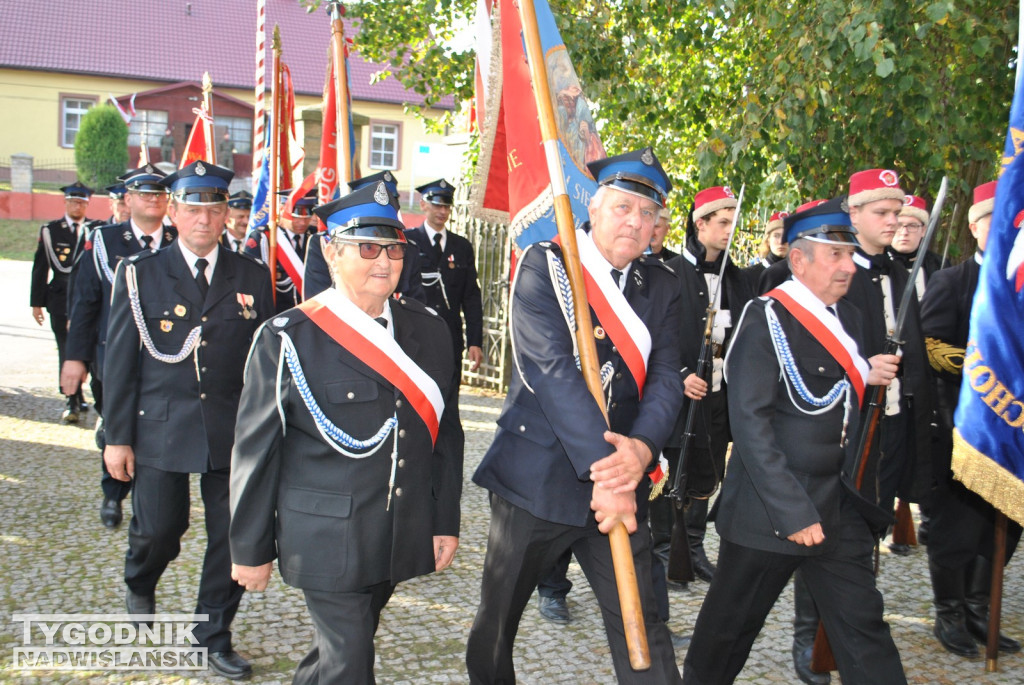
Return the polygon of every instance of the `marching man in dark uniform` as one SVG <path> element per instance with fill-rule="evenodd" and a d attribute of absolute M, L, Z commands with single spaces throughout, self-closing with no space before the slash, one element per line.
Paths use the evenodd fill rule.
<path fill-rule="evenodd" d="M 954 479 L 951 472 L 953 417 L 959 398 L 965 350 L 968 341 L 970 316 L 993 211 L 996 181 L 976 187 L 968 214 L 970 231 L 977 241 L 978 253 L 960 264 L 933 274 L 922 302 L 922 331 L 926 338 L 929 358 L 938 388 L 937 396 L 939 425 L 935 438 L 936 488 L 931 510 L 928 552 L 936 616 L 934 634 L 944 648 L 955 654 L 969 658 L 979 658 L 978 643 L 985 644 L 987 638 L 991 576 L 991 560 L 994 544 L 994 507 Z M 1021 534 L 1020 526 L 1011 522 L 1008 528 L 1006 561 L 1010 559 Z M 998 641 L 999 652 L 1012 653 L 1020 651 L 1020 642 L 1000 634 Z"/>
<path fill-rule="evenodd" d="M 373 684 L 374 636 L 381 612 L 400 581 L 441 570 L 450 565 L 458 546 L 463 453 L 451 451 L 451 423 L 445 407 L 458 389 L 452 383 L 452 360 L 444 320 L 415 300 L 390 298 L 397 284 L 407 246 L 396 205 L 382 181 L 316 209 L 331 237 L 324 251 L 335 285 L 270 321 L 262 328 L 250 353 L 239 414 L 248 418 L 238 425 L 232 460 L 230 537 L 234 577 L 249 590 L 265 589 L 276 557 L 285 583 L 303 589 L 315 630 L 312 649 L 297 668 L 294 683 Z"/>
<path fill-rule="evenodd" d="M 250 218 L 253 196 L 248 191 L 242 190 L 230 195 L 228 202 L 228 217 L 225 224 L 225 229 L 220 242 L 231 251 L 240 252 L 244 249 L 247 230 Z"/>
<path fill-rule="evenodd" d="M 793 278 L 745 307 L 726 360 L 733 448 L 716 523 L 721 538 L 718 568 L 698 617 L 684 667 L 684 682 L 702 685 L 730 684 L 740 672 L 767 615 L 797 567 L 821 611 L 844 683 L 905 684 L 900 658 L 883 617 L 883 600 L 876 588 L 872 565 L 873 531 L 887 524 L 888 512 L 861 498 L 849 480 L 848 442 L 858 427 L 858 406 L 869 384 L 888 384 L 899 369 L 897 355 L 878 355 L 866 363 L 859 340 L 859 312 L 843 298 L 854 277 L 854 234 L 840 198 L 784 219 Z"/>
<path fill-rule="evenodd" d="M 679 320 L 683 378 L 686 398 L 669 442 L 668 458 L 670 471 L 677 467 L 680 455 L 681 438 L 690 401 L 700 401 L 691 452 L 687 459 L 687 505 L 685 513 L 685 524 L 694 574 L 705 581 L 710 581 L 715 571 L 704 550 L 709 500 L 722 481 L 729 438 L 727 391 L 722 375 L 724 353 L 733 330 L 733 313 L 737 316 L 752 295 L 741 271 L 726 254 L 734 212 L 737 202 L 730 188 L 722 186 L 701 190 L 696 194 L 683 253 L 667 263 L 680 276 L 682 297 Z M 709 301 L 715 291 L 723 260 L 727 260 L 722 283 L 717 289 L 716 314 L 712 333 L 713 361 L 710 378 L 701 378 L 695 373 L 702 343 Z"/>
<path fill-rule="evenodd" d="M 589 206 L 590 222 L 577 232 L 581 262 L 594 284 L 590 297 L 598 359 L 606 379 L 609 430 L 574 360 L 574 322 L 567 319 L 573 305 L 563 293 L 564 267 L 558 246 L 547 241 L 530 246 L 520 258 L 511 296 L 510 323 L 515 369 L 494 440 L 472 480 L 491 492 L 492 517 L 478 610 L 467 644 L 467 663 L 471 683 L 514 683 L 513 646 L 521 615 L 540 577 L 569 548 L 582 566 L 600 605 L 619 683 L 676 683 L 680 681 L 668 628 L 658 617 L 652 585 L 650 535 L 643 524 L 652 471 L 682 402 L 682 385 L 679 375 L 678 313 L 679 285 L 674 273 L 658 260 L 643 257 L 671 183 L 650 148 L 597 161 L 587 165 L 600 186 Z M 629 532 L 652 664 L 650 671 L 634 672 L 629 663 L 607 532 L 621 521 Z"/>
<path fill-rule="evenodd" d="M 330 287 L 332 283 L 329 269 L 323 254 L 323 247 L 327 240 L 326 232 L 312 233 L 307 243 L 305 261 L 305 277 L 303 281 L 303 298 L 307 299 Z M 419 266 L 418 249 L 407 249 L 403 260 L 400 280 L 395 294 L 425 302 Z M 349 185 L 351 193 L 370 184 L 376 187 L 377 183 L 383 181 L 389 192 L 397 202 L 399 196 L 397 181 L 389 170 L 381 172 L 352 181 Z M 401 222 L 401 212 L 398 218 Z"/>
<path fill-rule="evenodd" d="M 451 214 L 455 188 L 443 178 L 416 188 L 421 193 L 420 206 L 426 217 L 423 225 L 406 231 L 407 238 L 418 248 L 419 258 L 426 304 L 438 312 L 447 323 L 451 332 L 457 377 L 461 378 L 461 362 L 464 349 L 474 371 L 482 364 L 482 298 L 478 282 L 473 249 L 468 240 L 447 230 L 446 226 Z M 463 315 L 465 319 L 465 340 L 463 336 Z"/>
<path fill-rule="evenodd" d="M 41 226 L 31 274 L 30 303 L 33 318 L 40 327 L 44 322 L 43 308 L 49 313 L 50 325 L 57 343 L 59 360 L 58 378 L 64 362 L 67 333 L 68 295 L 70 274 L 82 251 L 88 232 L 103 222 L 86 219 L 85 214 L 93 190 L 78 182 L 61 188 L 65 199 L 65 216 Z M 65 406 L 61 418 L 65 423 L 76 423 L 84 406 L 80 387 L 74 394 L 66 395 Z"/>
<path fill-rule="evenodd" d="M 180 539 L 189 526 L 189 473 L 199 474 L 208 540 L 195 613 L 207 616 L 194 631 L 199 646 L 208 648 L 208 666 L 217 674 L 231 678 L 248 678 L 252 667 L 233 650 L 230 627 L 244 589 L 232 580 L 228 542 L 230 454 L 243 378 L 244 356 L 261 321 L 273 310 L 270 276 L 264 264 L 218 245 L 227 214 L 229 170 L 199 160 L 163 179 L 172 194 L 168 213 L 178 229 L 178 240 L 162 250 L 140 253 L 122 261 L 115 274 L 104 371 L 106 446 L 104 457 L 110 475 L 122 481 L 133 479 L 132 503 L 134 515 L 130 524 L 125 570 L 129 614 L 154 614 L 156 586 L 163 572 L 180 551 Z"/>
<path fill-rule="evenodd" d="M 281 221 L 278 226 L 277 243 L 277 263 L 275 286 L 276 292 L 275 309 L 279 313 L 293 307 L 302 301 L 303 283 L 305 276 L 304 260 L 309 227 L 313 217 L 312 210 L 317 202 L 316 187 L 292 201 L 290 191 L 279 191 Z M 265 261 L 269 260 L 269 225 L 252 232 L 246 240 L 243 251 L 250 256 Z"/>
<path fill-rule="evenodd" d="M 121 177 L 126 189 L 126 203 L 131 216 L 125 222 L 95 229 L 86 244 L 84 254 L 74 269 L 74 287 L 71 301 L 66 359 L 62 368 L 61 381 L 65 394 L 71 394 L 80 387 L 88 373 L 93 375 L 92 390 L 97 411 L 102 417 L 102 382 L 112 287 L 115 272 L 120 261 L 141 251 L 164 248 L 178 235 L 174 228 L 165 229 L 162 224 L 168 202 L 167 188 L 160 182 L 167 175 L 151 165 L 130 171 Z M 106 527 L 116 527 L 122 521 L 122 502 L 130 491 L 130 484 L 112 478 L 103 462 L 101 484 L 103 495 L 99 518 Z M 97 430 L 97 442 L 102 452 L 104 430 L 102 424 Z"/>

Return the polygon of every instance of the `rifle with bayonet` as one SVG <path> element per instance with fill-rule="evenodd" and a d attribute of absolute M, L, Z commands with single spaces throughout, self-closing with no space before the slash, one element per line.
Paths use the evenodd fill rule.
<path fill-rule="evenodd" d="M 904 343 L 903 336 L 911 301 L 916 291 L 916 280 L 937 227 L 947 192 L 948 180 L 943 177 L 926 233 L 920 245 L 901 299 L 894 328 L 886 340 L 882 354 L 895 355 Z M 869 387 L 867 407 L 863 415 L 857 444 L 854 485 L 859 492 L 863 491 L 865 475 L 875 445 L 880 421 L 885 404 L 886 385 Z M 837 669 L 823 625 L 819 623 L 812 653 L 811 670 L 820 674 Z"/>
<path fill-rule="evenodd" d="M 674 513 L 667 574 L 668 581 L 684 583 L 694 580 L 692 562 L 683 514 L 687 503 L 686 477 L 688 456 L 695 438 L 694 425 L 701 400 L 690 399 L 682 437 L 680 452 L 672 487 L 668 494 L 673 503 Z M 706 322 L 697 363 L 694 373 L 707 382 L 710 390 L 713 346 L 712 335 L 716 313 L 715 305 L 723 282 L 730 249 L 735 235 L 745 190 L 745 183 L 739 193 L 730 230 L 728 245 L 722 255 L 722 261 L 714 291 L 710 293 L 709 301 L 706 311 Z"/>

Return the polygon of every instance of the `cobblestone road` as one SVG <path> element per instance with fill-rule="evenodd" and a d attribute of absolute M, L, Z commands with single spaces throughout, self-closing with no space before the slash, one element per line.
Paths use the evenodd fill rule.
<path fill-rule="evenodd" d="M 27 303 L 28 263 L 0 261 L 0 283 L 9 296 L 0 303 L 0 608 L 0 681 L 21 683 L 228 682 L 211 674 L 178 672 L 104 673 L 23 672 L 12 669 L 12 650 L 21 643 L 21 625 L 13 623 L 13 613 L 105 613 L 123 610 L 123 560 L 126 544 L 126 525 L 109 532 L 98 522 L 100 458 L 92 440 L 92 415 L 80 426 L 58 425 L 60 402 L 56 392 L 56 352 L 48 328 L 39 329 L 31 320 Z M 491 438 L 501 399 L 467 391 L 461 396 L 467 443 L 462 542 L 453 567 L 442 574 L 402 584 L 385 610 L 377 638 L 377 680 L 382 683 L 465 683 L 464 661 L 465 640 L 475 612 L 489 516 L 485 493 L 468 480 Z M 880 585 L 885 595 L 887 614 L 910 681 L 923 684 L 1024 683 L 1024 655 L 1001 658 L 999 673 L 985 674 L 982 662 L 968 662 L 943 652 L 931 636 L 930 591 L 923 548 L 906 558 L 889 555 L 883 550 Z M 561 628 L 542 620 L 533 606 L 524 615 L 517 643 L 516 662 L 521 683 L 614 683 L 599 614 L 579 567 L 573 564 L 569 574 L 576 586 L 568 599 L 575 621 Z M 284 585 L 276 574 L 267 592 L 247 594 L 235 622 L 235 648 L 253 662 L 255 683 L 287 683 L 309 644 L 311 633 L 301 593 Z M 795 683 L 789 655 L 792 609 L 790 589 L 778 601 L 739 680 L 750 683 Z M 201 501 L 194 486 L 192 527 L 183 541 L 181 557 L 165 572 L 157 591 L 158 612 L 191 612 L 204 545 Z M 1004 629 L 1009 634 L 1024 638 L 1024 585 L 1016 562 L 1008 568 L 1004 605 Z M 707 586 L 699 582 L 671 597 L 673 630 L 686 633 L 691 628 Z M 711 533 L 708 553 L 715 556 L 718 539 Z"/>

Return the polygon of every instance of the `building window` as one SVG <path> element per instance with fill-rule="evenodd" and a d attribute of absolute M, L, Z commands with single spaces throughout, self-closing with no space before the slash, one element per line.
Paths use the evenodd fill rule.
<path fill-rule="evenodd" d="M 71 96 L 61 98 L 61 146 L 69 148 L 74 147 L 75 138 L 80 128 L 82 118 L 95 103 L 95 99 Z"/>
<path fill-rule="evenodd" d="M 218 144 L 223 137 L 225 132 L 229 133 L 232 147 L 236 154 L 251 154 L 252 150 L 253 120 L 245 117 L 233 117 L 215 116 L 215 131 Z"/>
<path fill-rule="evenodd" d="M 371 128 L 370 167 L 374 169 L 386 169 L 393 170 L 398 168 L 398 157 L 400 126 L 396 124 L 382 124 L 374 123 Z"/>
<path fill-rule="evenodd" d="M 144 131 L 146 136 L 147 147 L 160 147 L 160 141 L 168 127 L 168 112 L 157 110 L 137 110 L 129 125 L 128 147 L 140 147 Z"/>

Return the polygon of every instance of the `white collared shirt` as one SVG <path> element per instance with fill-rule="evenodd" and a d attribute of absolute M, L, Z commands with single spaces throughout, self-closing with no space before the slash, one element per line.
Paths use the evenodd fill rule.
<path fill-rule="evenodd" d="M 446 247 L 447 233 L 446 229 L 436 230 L 425 219 L 424 224 L 424 228 L 426 232 L 429 243 L 432 247 L 434 244 L 434 236 L 439 234 L 441 237 L 440 246 L 442 253 Z"/>
<path fill-rule="evenodd" d="M 177 243 L 194 279 L 197 274 L 197 269 L 195 263 L 200 257 L 187 248 L 180 239 Z M 212 283 L 213 275 L 216 264 L 219 251 L 215 245 L 213 250 L 204 257 L 208 263 L 205 271 L 208 283 Z"/>
<path fill-rule="evenodd" d="M 628 275 L 632 267 L 632 261 L 623 268 L 617 270 L 621 272 L 622 276 L 619 280 L 618 286 L 620 291 L 624 292 Z M 599 249 L 595 251 L 597 257 L 602 263 L 602 265 L 606 267 L 606 273 L 611 274 L 611 271 L 617 268 L 607 261 Z M 593 236 L 589 233 L 584 234 L 593 242 Z"/>
<path fill-rule="evenodd" d="M 151 248 L 156 249 L 160 248 L 160 238 L 159 236 L 162 230 L 162 225 L 158 226 L 153 232 L 148 234 L 140 228 L 134 220 L 135 219 L 130 219 L 130 226 L 136 241 L 140 246 L 144 246 L 143 239 L 142 241 L 143 236 L 149 235 L 152 239 Z"/>

